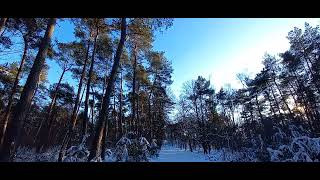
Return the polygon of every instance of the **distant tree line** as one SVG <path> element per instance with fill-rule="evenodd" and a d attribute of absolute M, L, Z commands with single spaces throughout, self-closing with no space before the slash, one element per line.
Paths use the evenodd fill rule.
<path fill-rule="evenodd" d="M 289 32 L 287 37 L 290 44 L 290 48 L 277 56 L 266 54 L 263 58 L 263 69 L 251 79 L 248 74 L 240 73 L 236 76 L 244 87 L 240 89 L 234 89 L 229 86 L 222 88 L 216 93 L 208 80 L 200 76 L 195 80 L 186 82 L 183 87 L 183 92 L 180 97 L 178 103 L 178 112 L 176 116 L 176 123 L 169 124 L 167 132 L 169 139 L 173 142 L 178 144 L 182 147 L 192 151 L 196 148 L 201 148 L 205 154 L 210 152 L 211 148 L 228 148 L 234 150 L 238 150 L 255 146 L 255 142 L 262 141 L 264 150 L 268 147 L 273 147 L 275 142 L 274 135 L 278 133 L 279 129 L 284 133 L 290 135 L 290 128 L 293 126 L 301 128 L 308 132 L 310 137 L 318 137 L 320 132 L 320 116 L 319 112 L 320 88 L 320 35 L 319 26 L 313 27 L 306 23 L 304 30 L 296 28 Z"/>

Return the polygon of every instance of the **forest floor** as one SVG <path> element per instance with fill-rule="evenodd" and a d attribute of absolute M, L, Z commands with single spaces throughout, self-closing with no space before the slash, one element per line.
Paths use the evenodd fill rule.
<path fill-rule="evenodd" d="M 163 145 L 159 153 L 159 156 L 150 159 L 150 162 L 218 162 L 233 161 L 237 159 L 238 153 L 234 152 L 234 153 L 223 150 L 214 150 L 209 154 L 205 155 L 201 149 L 197 149 L 192 152 L 188 149 L 186 150 L 170 144 L 167 144 Z"/>
<path fill-rule="evenodd" d="M 243 153 L 234 151 L 235 152 L 229 151 L 226 149 L 215 149 L 210 152 L 210 154 L 204 154 L 201 148 L 194 149 L 192 153 L 189 149 L 183 149 L 176 145 L 168 144 L 170 143 L 165 143 L 161 148 L 158 157 L 149 158 L 149 162 L 221 162 L 244 161 L 255 161 L 252 158 L 248 159 L 243 159 Z M 34 161 L 41 162 L 56 162 L 58 158 L 59 151 L 59 147 L 51 148 L 47 152 L 39 154 L 36 153 L 34 148 L 30 148 L 22 147 L 24 148 L 19 148 L 16 155 L 15 162 L 36 162 Z M 106 157 L 106 162 L 114 162 L 113 157 Z M 74 159 L 67 162 L 83 162 L 86 160 L 76 160 Z"/>
<path fill-rule="evenodd" d="M 167 144 L 162 147 L 159 153 L 159 156 L 154 158 L 150 159 L 150 162 L 210 162 L 209 158 L 203 154 L 204 153 L 198 151 L 194 152 L 192 152 L 189 150 L 180 149 L 180 148 Z"/>

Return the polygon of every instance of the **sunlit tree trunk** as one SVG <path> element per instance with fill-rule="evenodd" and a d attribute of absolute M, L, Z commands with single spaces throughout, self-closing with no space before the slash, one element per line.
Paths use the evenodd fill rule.
<path fill-rule="evenodd" d="M 33 95 L 39 79 L 40 74 L 44 64 L 50 44 L 51 39 L 54 29 L 56 21 L 56 18 L 50 18 L 47 27 L 45 34 L 41 42 L 38 52 L 31 70 L 24 87 L 19 100 L 15 108 L 13 115 L 12 120 L 8 125 L 7 133 L 5 134 L 4 141 L 3 145 L 1 145 L 0 150 L 0 161 L 11 161 L 12 157 L 15 152 L 17 144 L 16 143 L 17 139 L 20 135 L 21 131 L 21 127 L 26 116 L 28 110 L 31 104 L 31 99 Z"/>
<path fill-rule="evenodd" d="M 108 121 L 104 127 L 103 130 L 102 138 L 101 147 L 101 157 L 103 161 L 105 160 L 105 156 L 106 144 L 106 137 L 108 132 L 111 132 L 106 130 L 110 128 L 110 121 Z"/>
<path fill-rule="evenodd" d="M 114 84 L 116 73 L 118 69 L 120 63 L 120 59 L 125 41 L 126 37 L 126 31 L 127 27 L 126 22 L 126 18 L 122 18 L 121 23 L 121 35 L 117 50 L 115 54 L 114 61 L 110 75 L 110 76 L 106 90 L 104 97 L 102 108 L 100 112 L 99 117 L 96 124 L 95 131 L 92 144 L 90 148 L 90 154 L 88 158 L 88 161 L 92 160 L 95 157 L 97 157 L 99 152 L 101 148 L 101 142 L 103 134 L 103 130 L 105 127 L 106 123 L 108 119 L 108 113 L 109 115 L 108 109 L 110 101 L 110 97 L 112 89 Z"/>
<path fill-rule="evenodd" d="M 84 115 L 83 122 L 82 136 L 81 140 L 84 137 L 87 131 L 87 126 L 89 119 L 89 111 L 88 113 L 89 105 L 89 101 L 90 91 L 91 81 L 93 73 L 93 69 L 94 65 L 95 57 L 96 43 L 98 35 L 98 27 L 97 27 L 95 36 L 94 41 L 93 49 L 92 54 L 92 58 L 90 67 L 88 76 L 86 92 L 85 103 Z"/>

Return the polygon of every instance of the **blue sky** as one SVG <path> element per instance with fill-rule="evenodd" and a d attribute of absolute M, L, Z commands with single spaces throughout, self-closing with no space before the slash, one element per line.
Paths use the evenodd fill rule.
<path fill-rule="evenodd" d="M 246 71 L 253 75 L 261 70 L 262 65 L 261 62 L 263 55 L 267 52 L 276 55 L 284 51 L 289 48 L 289 43 L 286 37 L 289 31 L 296 27 L 303 28 L 306 21 L 314 26 L 320 24 L 320 19 L 286 19 L 274 18 L 270 19 L 238 18 L 231 18 L 203 19 L 198 18 L 192 19 L 175 19 L 173 26 L 167 31 L 162 34 L 158 34 L 154 45 L 154 49 L 166 51 L 166 55 L 172 62 L 174 71 L 173 78 L 174 82 L 171 87 L 175 95 L 179 95 L 183 82 L 194 79 L 199 75 L 210 79 L 215 88 L 218 89 L 228 83 L 234 88 L 242 88 L 236 77 L 237 73 Z"/>
<path fill-rule="evenodd" d="M 246 71 L 253 75 L 261 70 L 262 65 L 261 62 L 263 55 L 267 52 L 276 55 L 288 49 L 289 45 L 288 41 L 286 37 L 289 31 L 296 27 L 303 28 L 306 21 L 314 26 L 320 24 L 320 19 L 305 19 L 301 18 L 297 19 L 292 18 L 288 19 L 272 18 L 271 19 L 237 18 L 179 18 L 174 20 L 173 27 L 162 33 L 157 33 L 154 44 L 154 49 L 160 51 L 164 51 L 167 58 L 172 61 L 174 71 L 172 89 L 174 94 L 178 97 L 183 83 L 188 80 L 195 79 L 200 75 L 206 78 L 210 78 L 212 83 L 217 90 L 225 84 L 230 83 L 232 87 L 238 88 L 242 87 L 235 77 L 237 73 Z M 73 36 L 73 32 L 72 25 L 67 21 L 59 22 L 55 29 L 54 36 L 60 41 L 67 42 L 72 40 Z M 57 82 L 61 71 L 58 65 L 53 61 L 47 60 L 50 67 L 48 75 L 50 84 Z M 20 53 L 16 53 L 8 56 L 0 58 L 0 63 L 18 61 L 20 60 Z M 63 79 L 76 86 L 78 82 L 69 79 L 70 73 Z M 21 43 L 14 49 L 18 50 L 23 47 Z"/>

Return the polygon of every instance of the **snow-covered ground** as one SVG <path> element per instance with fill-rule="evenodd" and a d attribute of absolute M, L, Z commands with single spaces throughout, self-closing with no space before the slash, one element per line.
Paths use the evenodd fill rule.
<path fill-rule="evenodd" d="M 208 155 L 204 155 L 202 150 L 196 150 L 192 152 L 189 150 L 185 150 L 173 145 L 167 144 L 162 146 L 159 155 L 160 156 L 149 159 L 149 162 L 215 162 L 234 161 L 239 155 L 236 153 L 232 153 L 221 150 L 214 150 Z M 47 153 L 37 154 L 34 149 L 26 148 L 19 148 L 16 157 L 15 162 L 32 162 L 36 161 L 45 162 L 56 162 L 58 158 L 59 147 L 51 148 Z M 115 162 L 114 158 L 107 156 L 105 162 Z M 72 159 L 72 158 L 65 161 L 78 162 L 79 160 Z"/>
<path fill-rule="evenodd" d="M 262 161 L 285 162 L 320 162 L 320 137 L 316 138 L 311 138 L 307 136 L 293 134 L 293 138 L 289 139 L 289 143 L 285 143 L 281 141 L 283 138 L 278 138 L 274 140 L 279 145 L 273 145 L 273 148 L 269 147 L 265 149 L 261 146 L 259 149 L 259 146 L 252 148 L 242 148 L 237 151 L 232 151 L 227 148 L 217 149 L 213 149 L 210 154 L 204 155 L 202 150 L 198 148 L 192 152 L 188 150 L 182 149 L 175 145 L 165 142 L 161 149 L 158 157 L 148 158 L 150 162 L 253 162 Z M 41 162 L 57 162 L 60 147 L 51 148 L 46 152 L 39 154 L 36 153 L 34 148 L 19 147 L 14 159 L 15 162 L 32 162 L 36 161 Z M 84 145 L 84 141 L 78 146 L 73 146 L 68 149 L 66 154 L 65 162 L 85 162 L 89 153 L 88 149 Z M 114 150 L 108 149 L 106 152 L 105 162 L 125 162 L 123 161 L 136 162 L 141 160 L 138 159 L 128 159 L 128 150 L 125 143 L 123 147 L 118 145 L 120 147 Z M 148 156 L 148 152 L 145 152 L 141 161 L 145 161 Z M 102 160 L 98 158 L 93 162 L 102 162 Z M 118 160 L 118 157 L 125 157 Z M 141 155 L 137 157 L 140 158 Z"/>
<path fill-rule="evenodd" d="M 161 149 L 158 157 L 153 157 L 155 158 L 150 159 L 150 162 L 224 162 L 239 161 L 239 157 L 240 159 L 242 155 L 240 152 L 232 152 L 228 151 L 225 149 L 218 150 L 214 150 L 209 154 L 205 155 L 202 150 L 196 150 L 192 152 L 191 151 L 182 149 L 173 145 L 167 144 L 165 144 Z"/>
<path fill-rule="evenodd" d="M 160 156 L 156 158 L 156 157 L 151 159 L 150 162 L 210 162 L 209 158 L 202 153 L 197 151 L 198 152 L 190 152 L 188 149 L 187 151 L 170 145 L 164 145 L 161 149 L 159 155 Z"/>

